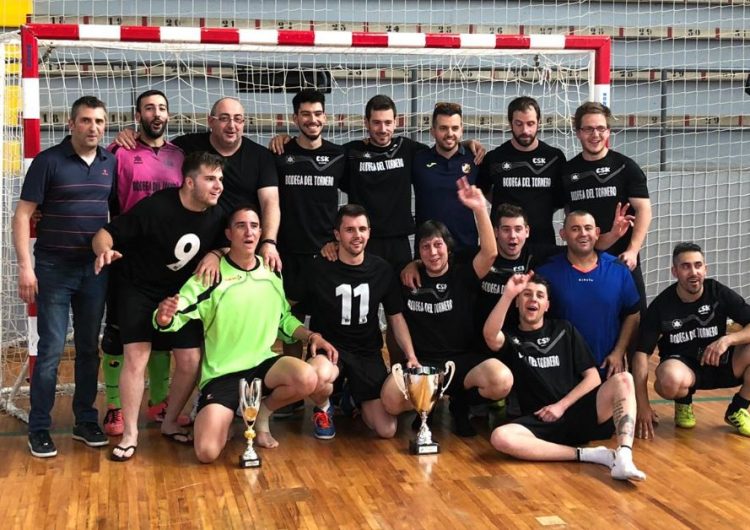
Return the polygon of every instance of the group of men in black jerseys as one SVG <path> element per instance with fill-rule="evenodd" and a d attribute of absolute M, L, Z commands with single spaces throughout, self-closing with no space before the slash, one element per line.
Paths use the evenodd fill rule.
<path fill-rule="evenodd" d="M 607 465 L 615 479 L 644 480 L 632 459 L 633 437 L 652 437 L 655 419 L 647 393 L 648 358 L 658 343 L 660 358 L 654 386 L 661 396 L 676 401 L 675 420 L 680 428 L 696 426 L 690 398 L 696 389 L 740 386 L 724 418 L 742 434 L 750 437 L 750 349 L 750 308 L 738 294 L 706 276 L 705 256 L 698 245 L 680 242 L 673 251 L 672 272 L 677 281 L 647 307 L 639 256 L 652 216 L 645 174 L 630 158 L 609 149 L 611 111 L 597 102 L 579 106 L 572 121 L 583 151 L 571 160 L 538 138 L 541 112 L 533 97 L 515 98 L 507 108 L 512 138 L 486 155 L 480 143 L 463 139 L 462 108 L 454 103 L 436 103 L 431 119 L 432 148 L 396 134 L 396 104 L 384 94 L 371 98 L 364 111 L 368 138 L 339 146 L 325 140 L 326 111 L 323 93 L 304 89 L 293 98 L 293 120 L 299 135 L 274 137 L 269 152 L 243 135 L 244 109 L 235 98 L 222 98 L 211 109 L 208 132 L 177 137 L 173 144 L 185 151 L 181 187 L 159 190 L 107 223 L 104 217 L 95 228 L 54 224 L 58 201 L 83 199 L 58 190 L 74 177 L 80 179 L 109 160 L 98 144 L 105 122 L 96 121 L 104 104 L 92 98 L 72 108 L 70 148 L 36 158 L 13 220 L 20 269 L 19 292 L 27 302 L 49 290 L 30 273 L 27 224 L 37 206 L 42 214 L 38 228 L 45 260 L 63 259 L 87 271 L 85 251 L 54 256 L 54 232 L 79 232 L 96 254 L 96 274 L 122 258 L 109 281 L 117 286 L 117 326 L 125 360 L 120 382 L 124 420 L 123 438 L 111 456 L 116 462 L 131 459 L 137 449 L 137 421 L 150 349 L 172 349 L 177 367 L 162 433 L 172 441 L 191 444 L 193 439 L 178 417 L 200 373 L 201 384 L 254 376 L 264 379 L 265 406 L 258 424 L 260 446 L 276 447 L 268 426 L 271 409 L 303 397 L 291 382 L 300 381 L 313 405 L 314 435 L 323 440 L 336 436 L 330 398 L 339 382 L 345 381 L 345 395 L 358 407 L 365 423 L 381 437 L 395 436 L 398 414 L 410 409 L 383 360 L 378 308 L 386 312 L 391 363 L 402 359 L 406 366 L 456 364 L 456 376 L 447 391 L 456 434 L 476 435 L 469 419 L 470 405 L 514 396 L 520 415 L 493 430 L 490 441 L 497 450 L 521 459 L 586 461 Z M 218 312 L 221 296 L 241 278 L 250 285 L 274 285 L 274 279 L 252 272 L 260 266 L 281 275 L 284 287 L 261 290 L 270 299 L 281 295 L 281 312 L 263 324 L 290 338 L 309 341 L 306 364 L 267 360 L 271 345 L 232 327 L 232 311 Z M 55 456 L 48 418 L 55 396 L 34 381 L 29 445 L 34 456 Z M 90 413 L 96 391 L 82 384 L 87 394 L 75 397 L 76 438 L 93 447 L 108 443 Z M 143 149 L 156 156 L 165 144 L 148 142 L 142 131 L 155 123 L 141 120 L 141 133 L 122 131 L 115 142 L 127 151 Z M 224 328 L 235 345 L 248 343 L 254 366 L 213 351 Z M 198 410 L 235 409 L 240 396 L 231 384 L 218 398 L 202 395 Z M 174 296 L 194 273 L 207 288 L 187 307 Z M 101 171 L 100 180 L 144 164 L 139 154 Z M 57 369 L 59 330 L 52 346 L 39 346 L 48 373 Z M 45 303 L 78 311 L 76 287 Z M 560 236 L 567 245 L 557 246 L 551 217 L 561 207 L 566 213 Z M 618 449 L 576 446 L 617 433 Z M 164 136 L 169 111 L 165 95 L 149 91 L 168 111 L 156 122 Z M 217 458 L 219 450 L 195 449 L 202 462 Z M 726 334 L 727 317 L 745 327 L 737 333 Z M 202 334 L 213 340 L 200 361 Z M 349 204 L 339 208 L 339 190 L 348 194 Z M 169 329 L 175 316 L 183 315 L 179 331 Z M 308 332 L 295 317 L 310 316 Z M 79 375 L 90 378 L 91 359 Z M 417 220 L 410 213 L 413 188 Z M 139 97 L 137 117 L 146 114 Z M 150 162 L 155 181 L 159 162 Z M 416 229 L 414 252 L 408 239 Z M 82 107 L 88 120 L 79 124 Z"/>

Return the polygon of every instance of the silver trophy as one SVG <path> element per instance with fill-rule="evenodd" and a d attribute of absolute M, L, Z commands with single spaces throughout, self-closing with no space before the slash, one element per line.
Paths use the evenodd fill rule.
<path fill-rule="evenodd" d="M 259 411 L 262 395 L 262 381 L 258 378 L 253 379 L 249 384 L 246 379 L 242 378 L 239 383 L 240 397 L 240 409 L 243 420 L 246 426 L 244 436 L 247 441 L 246 449 L 239 459 L 240 467 L 245 468 L 259 467 L 261 464 L 261 459 L 257 454 L 253 446 L 253 442 L 256 434 L 253 428 Z"/>
<path fill-rule="evenodd" d="M 400 364 L 395 364 L 392 368 L 395 382 L 406 399 L 410 401 L 421 418 L 421 423 L 416 440 L 411 440 L 409 444 L 410 453 L 415 455 L 436 454 L 440 451 L 439 444 L 432 439 L 432 434 L 427 424 L 427 418 L 436 403 L 442 396 L 450 384 L 455 373 L 455 363 L 447 360 L 444 371 L 434 366 L 426 366 L 407 368 L 405 373 Z"/>

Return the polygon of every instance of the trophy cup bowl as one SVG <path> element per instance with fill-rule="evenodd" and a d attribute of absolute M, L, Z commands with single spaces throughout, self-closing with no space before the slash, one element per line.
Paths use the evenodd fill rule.
<path fill-rule="evenodd" d="M 439 444 L 433 440 L 431 432 L 427 424 L 427 418 L 436 403 L 442 396 L 450 384 L 455 373 L 455 364 L 451 361 L 446 361 L 444 371 L 434 366 L 424 366 L 408 368 L 404 371 L 400 364 L 395 364 L 392 368 L 394 380 L 406 399 L 410 401 L 421 418 L 421 424 L 416 439 L 410 441 L 409 446 L 410 453 L 415 455 L 436 454 L 440 452 Z"/>
<path fill-rule="evenodd" d="M 244 436 L 247 442 L 246 449 L 239 458 L 239 463 L 241 468 L 248 468 L 259 467 L 261 464 L 261 460 L 253 446 L 253 441 L 256 435 L 254 429 L 254 424 L 256 420 L 261 402 L 262 396 L 262 382 L 260 378 L 255 378 L 249 383 L 244 378 L 239 381 L 240 393 L 240 408 L 243 421 L 246 426 Z"/>

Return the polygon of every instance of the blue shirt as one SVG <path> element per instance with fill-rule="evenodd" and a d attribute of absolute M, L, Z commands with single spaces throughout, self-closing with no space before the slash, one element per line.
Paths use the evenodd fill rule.
<path fill-rule="evenodd" d="M 573 267 L 565 253 L 555 256 L 546 264 L 538 268 L 536 272 L 548 280 L 551 286 L 550 298 L 552 315 L 558 318 L 569 320 L 582 335 L 592 350 L 598 366 L 602 363 L 605 357 L 611 353 L 619 336 L 622 322 L 625 317 L 638 311 L 640 298 L 629 269 L 608 253 L 598 253 L 599 260 L 596 267 L 590 271 L 583 272 Z"/>
<path fill-rule="evenodd" d="M 94 234 L 108 222 L 108 203 L 116 170 L 116 160 L 113 154 L 100 147 L 90 166 L 75 152 L 69 135 L 61 143 L 43 151 L 35 157 L 26 175 L 21 192 L 20 199 L 38 204 L 43 216 L 36 227 L 37 239 L 34 250 L 35 256 L 59 262 L 83 263 L 94 259 L 91 243 Z"/>
<path fill-rule="evenodd" d="M 469 249 L 476 249 L 478 245 L 478 234 L 473 213 L 470 209 L 465 207 L 458 199 L 456 181 L 466 175 L 470 184 L 476 184 L 478 169 L 474 162 L 474 155 L 462 145 L 452 157 L 448 159 L 437 153 L 434 146 L 430 149 L 417 152 L 413 163 L 413 183 L 415 194 L 415 218 L 417 226 L 428 220 L 442 221 L 448 228 L 456 243 L 456 250 Z"/>

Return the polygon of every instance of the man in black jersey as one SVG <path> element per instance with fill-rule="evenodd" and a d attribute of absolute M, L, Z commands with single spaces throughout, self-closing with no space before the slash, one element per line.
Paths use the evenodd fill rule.
<path fill-rule="evenodd" d="M 741 385 L 728 407 L 724 419 L 744 436 L 750 436 L 750 414 L 747 410 L 750 402 L 750 305 L 737 293 L 715 280 L 706 278 L 707 268 L 701 247 L 693 243 L 679 243 L 674 247 L 671 271 L 677 282 L 667 288 L 652 301 L 641 323 L 639 343 L 633 361 L 633 370 L 638 401 L 637 436 L 644 438 L 653 438 L 656 417 L 649 404 L 648 387 L 648 358 L 658 344 L 660 362 L 656 370 L 654 388 L 663 398 L 675 401 L 675 422 L 678 427 L 692 428 L 697 424 L 692 407 L 692 394 L 699 389 L 729 388 Z M 744 327 L 738 332 L 727 334 L 727 317 Z"/>
<path fill-rule="evenodd" d="M 491 444 L 499 451 L 519 459 L 539 461 L 582 461 L 609 466 L 613 478 L 623 480 L 644 480 L 647 476 L 636 468 L 632 458 L 636 405 L 632 376 L 626 372 L 618 373 L 602 384 L 594 359 L 583 338 L 568 321 L 544 318 L 550 304 L 548 283 L 532 273 L 518 274 L 510 278 L 499 301 L 485 324 L 484 337 L 491 349 L 497 352 L 513 373 L 515 390 L 522 413 L 521 417 L 495 429 L 491 436 Z M 585 448 L 575 446 L 594 440 L 610 438 L 615 431 L 617 435 L 618 448 L 614 451 L 604 446 Z M 503 328 L 508 310 L 515 299 L 520 323 Z"/>
<path fill-rule="evenodd" d="M 309 361 L 315 368 L 319 378 L 318 389 L 310 397 L 315 406 L 313 411 L 314 433 L 318 439 L 334 438 L 333 409 L 328 399 L 333 391 L 333 383 L 340 374 L 348 379 L 350 392 L 355 402 L 361 403 L 362 417 L 365 423 L 381 437 L 388 438 L 395 436 L 397 414 L 411 408 L 398 389 L 392 376 L 388 375 L 381 351 L 383 344 L 378 318 L 378 307 L 382 302 L 388 322 L 401 349 L 405 352 L 407 365 L 414 366 L 418 364 L 412 347 L 408 328 L 401 312 L 402 305 L 396 276 L 386 261 L 365 251 L 369 238 L 370 230 L 368 214 L 361 206 L 349 204 L 340 208 L 335 221 L 334 235 L 337 241 L 337 261 L 330 261 L 320 257 L 314 260 L 309 271 L 306 294 L 301 304 L 305 312 L 311 315 L 310 329 L 323 334 L 338 351 L 338 363 L 334 364 L 324 355 L 317 355 Z"/>
<path fill-rule="evenodd" d="M 428 220 L 418 227 L 416 237 L 416 243 L 423 266 L 418 289 L 403 289 L 404 313 L 415 350 L 419 352 L 420 363 L 441 367 L 449 360 L 455 363 L 456 374 L 446 392 L 451 397 L 450 408 L 454 422 L 454 432 L 461 436 L 472 436 L 477 433 L 469 421 L 469 404 L 480 397 L 495 401 L 507 395 L 513 380 L 506 367 L 493 357 L 477 350 L 475 337 L 474 308 L 479 283 L 488 273 L 497 254 L 493 229 L 482 192 L 464 177 L 457 181 L 457 201 L 474 215 L 479 236 L 480 248 L 471 262 L 455 262 L 452 258 L 455 240 L 443 222 Z"/>
<path fill-rule="evenodd" d="M 326 242 L 330 241 L 333 233 L 333 222 L 338 208 L 339 198 L 338 191 L 341 187 L 346 165 L 346 158 L 343 148 L 323 139 L 323 132 L 327 121 L 324 94 L 317 90 L 305 89 L 295 95 L 292 101 L 293 109 L 293 121 L 300 133 L 285 146 L 285 153 L 275 156 L 279 180 L 281 219 L 278 241 L 278 248 L 284 264 L 284 290 L 291 304 L 300 301 L 305 291 L 305 275 L 315 257 Z M 284 417 L 304 407 L 304 402 L 298 402 L 278 410 L 274 417 Z M 302 357 L 301 343 L 297 342 L 292 344 L 284 344 L 284 354 Z M 299 319 L 305 318 L 293 307 L 293 311 Z"/>
<path fill-rule="evenodd" d="M 556 240 L 552 220 L 554 212 L 564 206 L 562 190 L 561 169 L 565 162 L 565 157 L 562 151 L 538 139 L 541 112 L 536 99 L 526 96 L 513 99 L 508 106 L 508 120 L 510 124 L 512 138 L 488 153 L 480 167 L 478 184 L 491 200 L 494 212 L 502 202 L 523 207 L 529 216 L 530 236 L 529 242 L 555 245 Z"/>
<path fill-rule="evenodd" d="M 222 158 L 215 154 L 199 152 L 187 156 L 183 164 L 183 183 L 181 187 L 161 190 L 142 200 L 126 213 L 117 217 L 95 234 L 92 244 L 96 257 L 95 268 L 97 272 L 117 259 L 123 258 L 118 288 L 118 313 L 125 360 L 120 379 L 121 399 L 125 425 L 122 440 L 112 453 L 113 461 L 129 460 L 136 452 L 138 436 L 137 420 L 144 389 L 144 371 L 153 345 L 156 350 L 173 350 L 175 365 L 170 405 L 161 426 L 161 434 L 178 443 L 192 443 L 189 434 L 180 428 L 177 418 L 194 387 L 199 366 L 202 331 L 200 322 L 196 321 L 173 335 L 154 332 L 150 317 L 162 299 L 174 295 L 195 271 L 209 283 L 217 278 L 220 251 L 214 249 L 225 247 L 223 213 L 216 205 L 222 192 Z"/>
<path fill-rule="evenodd" d="M 231 97 L 225 97 L 218 100 L 212 107 L 208 116 L 208 132 L 185 134 L 175 138 L 171 141 L 186 153 L 205 151 L 225 157 L 224 171 L 224 190 L 218 204 L 226 217 L 239 205 L 249 202 L 260 206 L 265 238 L 259 243 L 258 254 L 262 256 L 265 264 L 273 270 L 281 271 L 281 261 L 276 246 L 280 220 L 278 181 L 275 164 L 272 156 L 267 150 L 243 134 L 245 119 L 245 110 L 238 99 Z M 117 135 L 115 142 L 122 147 L 134 148 L 136 144 L 136 135 L 132 129 L 125 129 Z"/>
<path fill-rule="evenodd" d="M 371 98 L 366 104 L 364 122 L 368 135 L 365 139 L 348 142 L 343 146 L 347 154 L 347 167 L 344 188 L 348 195 L 349 202 L 364 206 L 371 218 L 372 236 L 368 244 L 368 251 L 383 258 L 397 271 L 413 258 L 409 235 L 414 233 L 414 219 L 412 213 L 412 168 L 415 154 L 430 147 L 407 137 L 395 135 L 398 119 L 395 102 L 388 96 L 380 94 Z M 463 146 L 470 149 L 475 156 L 474 163 L 479 164 L 484 157 L 485 151 L 481 144 L 474 140 L 463 141 Z M 274 153 L 284 154 L 284 143 L 289 141 L 289 136 L 281 135 L 272 140 L 270 148 Z M 325 246 L 320 253 L 335 260 L 336 250 L 334 242 Z"/>
<path fill-rule="evenodd" d="M 633 209 L 634 221 L 632 229 L 606 251 L 619 258 L 632 272 L 641 300 L 641 311 L 645 310 L 646 304 L 645 287 L 639 264 L 639 254 L 645 239 L 652 217 L 652 213 L 646 176 L 639 166 L 631 159 L 622 154 L 609 149 L 611 111 L 601 103 L 587 102 L 577 108 L 574 118 L 574 126 L 583 151 L 565 164 L 562 170 L 565 207 L 567 211 L 580 210 L 590 212 L 602 232 L 610 231 L 611 219 L 609 214 L 616 203 L 629 203 Z"/>

